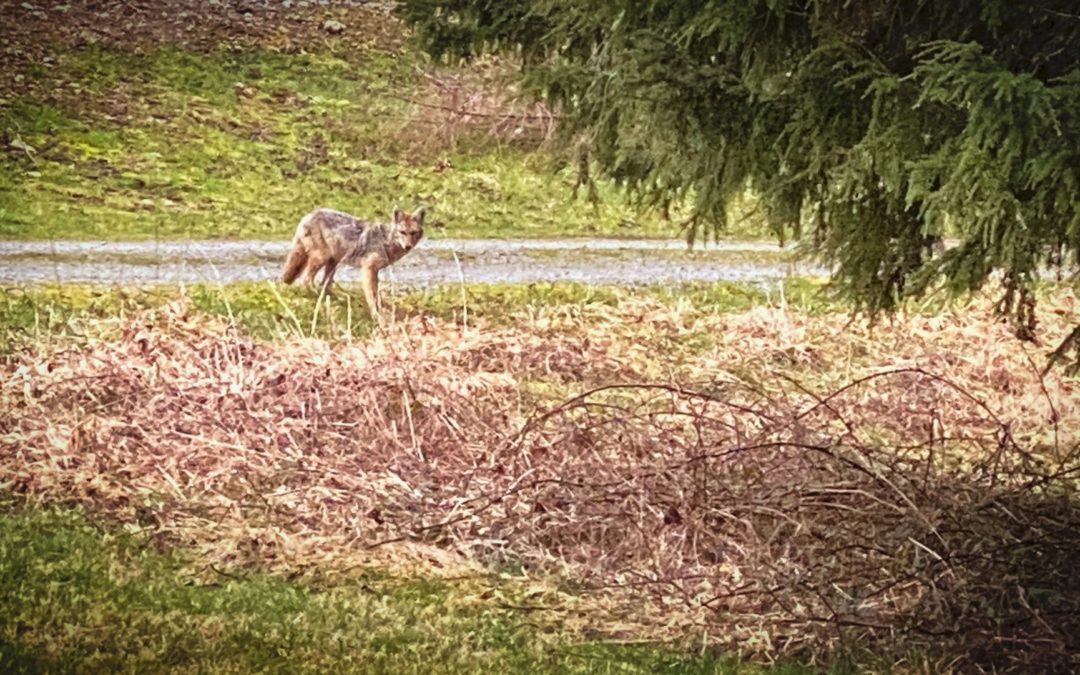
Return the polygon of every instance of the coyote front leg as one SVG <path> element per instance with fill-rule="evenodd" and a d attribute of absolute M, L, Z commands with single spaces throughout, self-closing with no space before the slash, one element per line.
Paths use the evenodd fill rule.
<path fill-rule="evenodd" d="M 378 291 L 378 269 L 372 265 L 366 265 L 361 268 L 362 276 L 361 280 L 366 301 L 369 307 L 372 318 L 381 322 L 380 307 Z"/>

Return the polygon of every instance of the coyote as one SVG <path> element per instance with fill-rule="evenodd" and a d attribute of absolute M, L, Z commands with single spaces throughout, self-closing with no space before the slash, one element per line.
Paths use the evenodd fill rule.
<path fill-rule="evenodd" d="M 421 207 L 411 214 L 395 208 L 392 223 L 380 223 L 361 220 L 345 213 L 325 208 L 316 209 L 302 218 L 298 225 L 282 274 L 283 283 L 291 283 L 303 272 L 303 282 L 312 286 L 318 270 L 323 269 L 322 286 L 328 292 L 338 265 L 344 263 L 359 267 L 362 272 L 362 286 L 372 317 L 379 318 L 378 271 L 394 263 L 414 248 L 423 236 L 423 226 L 426 207 Z"/>

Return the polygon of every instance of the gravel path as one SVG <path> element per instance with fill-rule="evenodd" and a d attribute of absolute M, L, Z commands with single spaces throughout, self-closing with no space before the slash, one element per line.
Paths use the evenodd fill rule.
<path fill-rule="evenodd" d="M 728 281 L 765 283 L 793 275 L 823 276 L 827 270 L 812 265 L 788 262 L 789 252 L 767 242 L 723 242 L 689 251 L 681 241 L 594 239 L 535 240 L 474 240 L 428 239 L 396 265 L 382 273 L 385 280 L 412 288 L 458 282 L 504 283 L 567 282 L 622 285 Z M 255 281 L 277 278 L 288 244 L 283 241 L 38 241 L 32 242 L 0 241 L 0 283 L 86 282 L 110 284 L 135 284 Z M 337 278 L 345 283 L 358 279 L 355 269 L 341 268 Z"/>

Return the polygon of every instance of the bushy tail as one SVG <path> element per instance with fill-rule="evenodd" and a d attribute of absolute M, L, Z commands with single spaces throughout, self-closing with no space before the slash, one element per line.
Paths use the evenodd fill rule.
<path fill-rule="evenodd" d="M 295 241 L 286 259 L 281 278 L 284 283 L 290 284 L 297 278 L 307 262 L 308 254 L 301 241 Z"/>

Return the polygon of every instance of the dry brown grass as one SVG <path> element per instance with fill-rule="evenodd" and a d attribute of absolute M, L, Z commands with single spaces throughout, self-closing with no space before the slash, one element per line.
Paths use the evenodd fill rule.
<path fill-rule="evenodd" d="M 401 145 L 400 152 L 416 161 L 436 161 L 436 169 L 441 171 L 453 168 L 444 155 L 463 150 L 475 152 L 476 148 L 496 145 L 532 150 L 552 141 L 556 134 L 559 114 L 546 104 L 529 100 L 517 91 L 511 66 L 492 57 L 472 63 L 468 71 L 431 67 L 416 69 L 419 83 L 415 91 L 406 95 L 386 94 L 409 104 L 409 113 L 401 119 L 387 121 L 385 135 Z"/>
<path fill-rule="evenodd" d="M 174 305 L 125 325 L 122 337 L 77 349 L 37 348 L 5 363 L 0 443 L 0 483 L 33 499 L 82 503 L 162 540 L 194 546 L 215 567 L 254 564 L 293 572 L 412 560 L 430 571 L 516 567 L 560 581 L 604 609 L 587 621 L 603 635 L 701 640 L 741 651 L 816 654 L 861 647 L 899 656 L 911 651 L 956 657 L 959 668 L 1069 670 L 1080 655 L 1080 584 L 1071 570 L 1080 552 L 1076 490 L 1080 467 L 1080 385 L 1058 372 L 1038 375 L 1046 349 L 1023 345 L 979 306 L 954 315 L 904 317 L 870 332 L 840 315 L 809 317 L 766 308 L 728 316 L 643 300 L 574 313 L 544 309 L 508 327 L 462 327 L 412 317 L 365 344 L 333 346 L 321 341 L 256 342 Z M 1057 299 L 1042 329 L 1048 346 L 1078 318 L 1072 296 Z"/>

